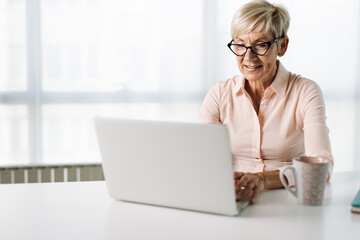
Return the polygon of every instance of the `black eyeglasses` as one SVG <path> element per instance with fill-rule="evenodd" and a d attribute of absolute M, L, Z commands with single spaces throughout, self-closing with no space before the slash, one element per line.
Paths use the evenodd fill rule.
<path fill-rule="evenodd" d="M 285 37 L 283 36 L 281 36 L 271 41 L 262 43 L 256 44 L 252 46 L 247 46 L 240 44 L 236 44 L 232 42 L 235 40 L 231 40 L 227 45 L 232 52 L 236 55 L 238 56 L 242 56 L 246 54 L 249 48 L 252 52 L 253 53 L 260 56 L 264 56 L 267 52 L 273 43 L 277 42 L 278 41 L 283 38 Z"/>

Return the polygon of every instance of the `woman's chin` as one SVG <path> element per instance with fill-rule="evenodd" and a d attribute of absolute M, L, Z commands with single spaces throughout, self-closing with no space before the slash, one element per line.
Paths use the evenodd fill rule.
<path fill-rule="evenodd" d="M 249 74 L 248 73 L 244 74 L 245 79 L 249 81 L 259 81 L 257 80 L 261 79 L 261 75 L 257 74 L 252 74 L 254 73 Z"/>

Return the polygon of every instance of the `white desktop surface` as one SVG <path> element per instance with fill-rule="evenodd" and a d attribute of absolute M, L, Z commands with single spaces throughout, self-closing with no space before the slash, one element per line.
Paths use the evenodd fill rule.
<path fill-rule="evenodd" d="M 360 214 L 352 214 L 350 210 L 352 201 L 360 187 L 360 172 L 335 172 L 330 184 L 327 184 L 323 206 L 308 206 L 298 205 L 295 198 L 283 189 L 268 191 L 260 194 L 255 205 L 250 206 L 240 215 L 236 217 L 230 217 L 136 204 L 112 200 L 108 195 L 105 182 L 84 182 L 0 185 L 0 239 L 8 240 L 13 239 L 60 239 L 64 240 L 79 239 L 160 239 L 172 240 L 177 239 L 219 239 L 223 240 L 232 239 L 236 240 L 245 239 L 360 239 Z"/>

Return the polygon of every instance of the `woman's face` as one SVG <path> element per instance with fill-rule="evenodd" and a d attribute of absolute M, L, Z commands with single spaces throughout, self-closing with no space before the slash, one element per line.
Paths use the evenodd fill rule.
<path fill-rule="evenodd" d="M 277 44 L 274 42 L 264 56 L 255 55 L 249 48 L 244 56 L 237 56 L 237 61 L 238 67 L 240 71 L 248 81 L 259 81 L 264 83 L 273 79 L 276 73 L 277 69 L 276 61 L 278 55 L 283 55 L 287 49 L 283 52 L 279 49 Z M 275 39 L 269 34 L 265 34 L 254 32 L 238 36 L 234 41 L 235 43 L 240 44 L 247 46 L 252 46 L 256 44 L 268 42 Z M 282 49 L 283 47 L 284 43 L 280 43 Z"/>

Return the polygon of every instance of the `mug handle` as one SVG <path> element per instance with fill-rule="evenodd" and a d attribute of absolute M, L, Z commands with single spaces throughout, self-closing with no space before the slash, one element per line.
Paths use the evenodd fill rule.
<path fill-rule="evenodd" d="M 295 167 L 291 166 L 286 166 L 280 169 L 280 175 L 279 173 L 280 179 L 283 185 L 293 196 L 297 197 L 298 194 L 297 189 L 297 183 L 296 172 Z M 284 174 L 286 170 L 291 170 L 293 173 L 295 177 L 295 189 L 290 188 L 285 179 Z"/>

